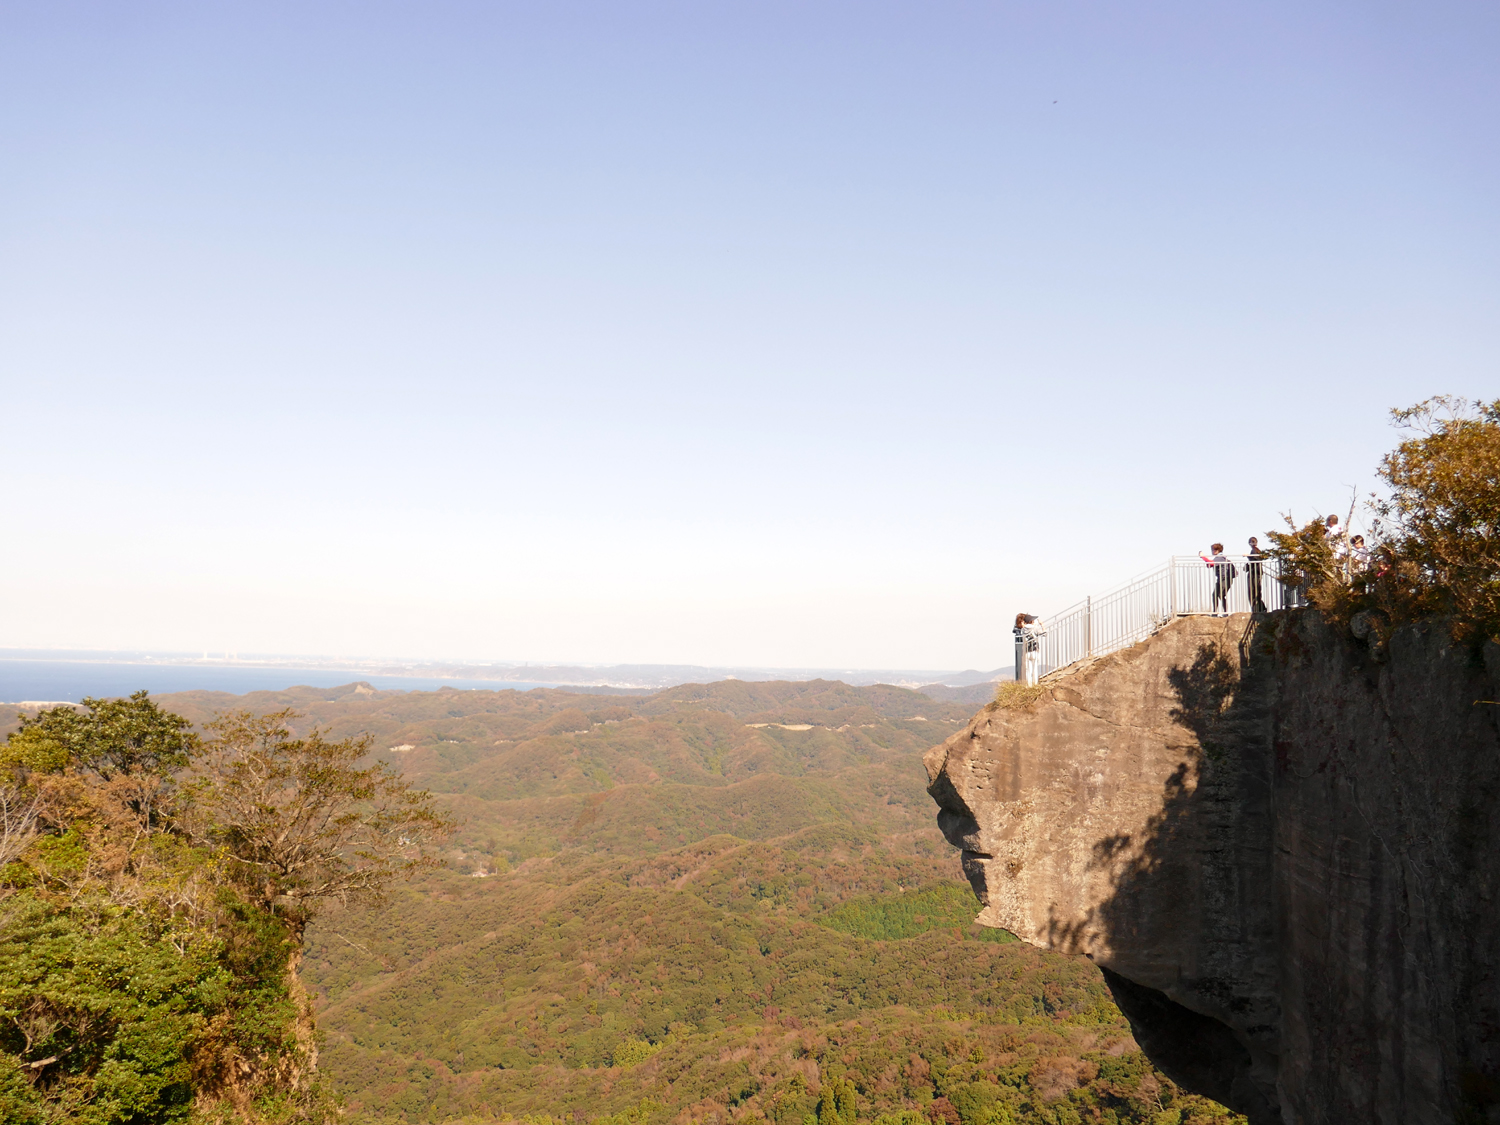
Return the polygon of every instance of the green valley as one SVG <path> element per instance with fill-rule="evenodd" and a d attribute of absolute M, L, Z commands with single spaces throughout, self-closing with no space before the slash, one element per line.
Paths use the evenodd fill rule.
<path fill-rule="evenodd" d="M 970 922 L 978 906 L 935 826 L 919 756 L 966 721 L 973 708 L 898 688 L 728 681 L 636 697 L 559 691 L 383 693 L 356 686 L 229 698 L 196 693 L 165 698 L 167 706 L 198 721 L 231 705 L 267 710 L 293 705 L 337 738 L 369 730 L 386 758 L 463 820 L 439 871 L 396 889 L 383 909 L 328 912 L 310 929 L 303 977 L 318 996 L 323 1070 L 359 1121 L 408 1122 L 516 1116 L 537 1121 L 830 1123 L 839 1112 L 861 1121 L 993 1125 L 1009 1122 L 1192 1122 L 1224 1117 L 1221 1107 L 1179 1092 L 1144 1060 L 1091 964 L 1040 952 Z"/>
<path fill-rule="evenodd" d="M 1092 964 L 1041 952 L 971 921 L 978 906 L 935 822 L 920 755 L 966 722 L 972 706 L 894 687 L 728 681 L 640 695 L 551 691 L 380 692 L 362 684 L 235 696 L 196 692 L 159 697 L 158 704 L 203 728 L 218 715 L 242 709 L 262 716 L 294 708 L 293 736 L 372 741 L 366 764 L 383 762 L 457 819 L 457 829 L 413 880 L 394 884 L 379 905 L 326 905 L 309 916 L 299 976 L 316 1007 L 322 1101 L 263 1099 L 240 1120 L 305 1120 L 334 1096 L 343 1119 L 380 1125 L 458 1120 L 657 1125 L 999 1125 L 1139 1122 L 1166 1125 L 1230 1119 L 1220 1106 L 1180 1091 L 1146 1062 Z M 181 1096 L 172 1113 L 200 1116 Z"/>

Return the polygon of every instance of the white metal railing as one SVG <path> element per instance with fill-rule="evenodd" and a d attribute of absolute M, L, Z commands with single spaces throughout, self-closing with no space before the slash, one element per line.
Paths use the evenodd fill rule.
<path fill-rule="evenodd" d="M 1134 578 L 1100 596 L 1091 596 L 1069 608 L 1024 627 L 1016 639 L 1015 674 L 1017 681 L 1031 682 L 1086 658 L 1108 654 L 1146 638 L 1176 616 L 1202 614 L 1275 611 L 1307 604 L 1295 582 L 1283 582 L 1277 560 L 1266 558 L 1252 559 L 1242 556 L 1221 556 L 1228 561 L 1209 565 L 1199 556 L 1173 556 L 1165 566 Z"/>

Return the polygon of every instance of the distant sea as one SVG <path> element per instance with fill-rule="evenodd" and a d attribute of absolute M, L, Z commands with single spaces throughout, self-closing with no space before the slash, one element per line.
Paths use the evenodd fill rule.
<path fill-rule="evenodd" d="M 312 669 L 84 662 L 64 661 L 0 660 L 0 702 L 45 701 L 51 702 L 78 701 L 85 696 L 104 697 L 123 696 L 142 689 L 158 694 L 205 689 L 236 694 L 301 686 L 328 688 L 361 681 L 381 690 L 430 691 L 443 687 L 474 690 L 525 690 L 558 686 L 554 684 L 477 679 L 388 676 L 328 668 Z"/>

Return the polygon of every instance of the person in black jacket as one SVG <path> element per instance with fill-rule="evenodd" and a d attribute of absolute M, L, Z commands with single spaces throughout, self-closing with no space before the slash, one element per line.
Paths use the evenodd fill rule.
<path fill-rule="evenodd" d="M 1249 598 L 1251 613 L 1267 613 L 1267 608 L 1263 600 L 1262 589 L 1263 561 L 1269 557 L 1259 549 L 1257 537 L 1251 536 L 1248 541 L 1247 570 L 1247 591 Z"/>

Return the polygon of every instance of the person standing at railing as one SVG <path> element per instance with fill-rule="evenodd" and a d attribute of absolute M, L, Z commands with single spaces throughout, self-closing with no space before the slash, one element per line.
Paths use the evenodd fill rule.
<path fill-rule="evenodd" d="M 1260 551 L 1257 537 L 1253 536 L 1248 539 L 1247 569 L 1246 574 L 1250 608 L 1251 613 L 1261 614 L 1267 612 L 1262 593 L 1263 562 L 1270 556 Z"/>
<path fill-rule="evenodd" d="M 1342 557 L 1346 546 L 1347 529 L 1339 527 L 1339 517 L 1335 514 L 1331 514 L 1326 518 L 1324 536 L 1336 557 Z"/>
<path fill-rule="evenodd" d="M 1346 526 L 1340 529 L 1337 515 L 1330 515 L 1327 519 L 1325 537 L 1331 550 L 1335 568 L 1345 581 L 1351 580 L 1360 566 L 1360 555 L 1364 548 L 1364 536 L 1356 535 L 1351 538 L 1352 527 Z"/>
<path fill-rule="evenodd" d="M 1212 616 L 1228 616 L 1228 601 L 1233 582 L 1237 575 L 1237 569 L 1223 553 L 1223 543 L 1215 543 L 1211 545 L 1212 557 L 1200 553 L 1200 557 L 1214 572 L 1214 581 L 1212 595 Z"/>
<path fill-rule="evenodd" d="M 1020 666 L 1018 670 L 1020 680 L 1028 686 L 1036 686 L 1039 676 L 1040 637 L 1045 636 L 1045 630 L 1037 616 L 1018 612 L 1013 630 L 1016 640 Z"/>
<path fill-rule="evenodd" d="M 1363 535 L 1357 534 L 1350 537 L 1345 564 L 1346 576 L 1351 582 L 1362 586 L 1372 564 L 1372 552 L 1367 546 Z"/>

